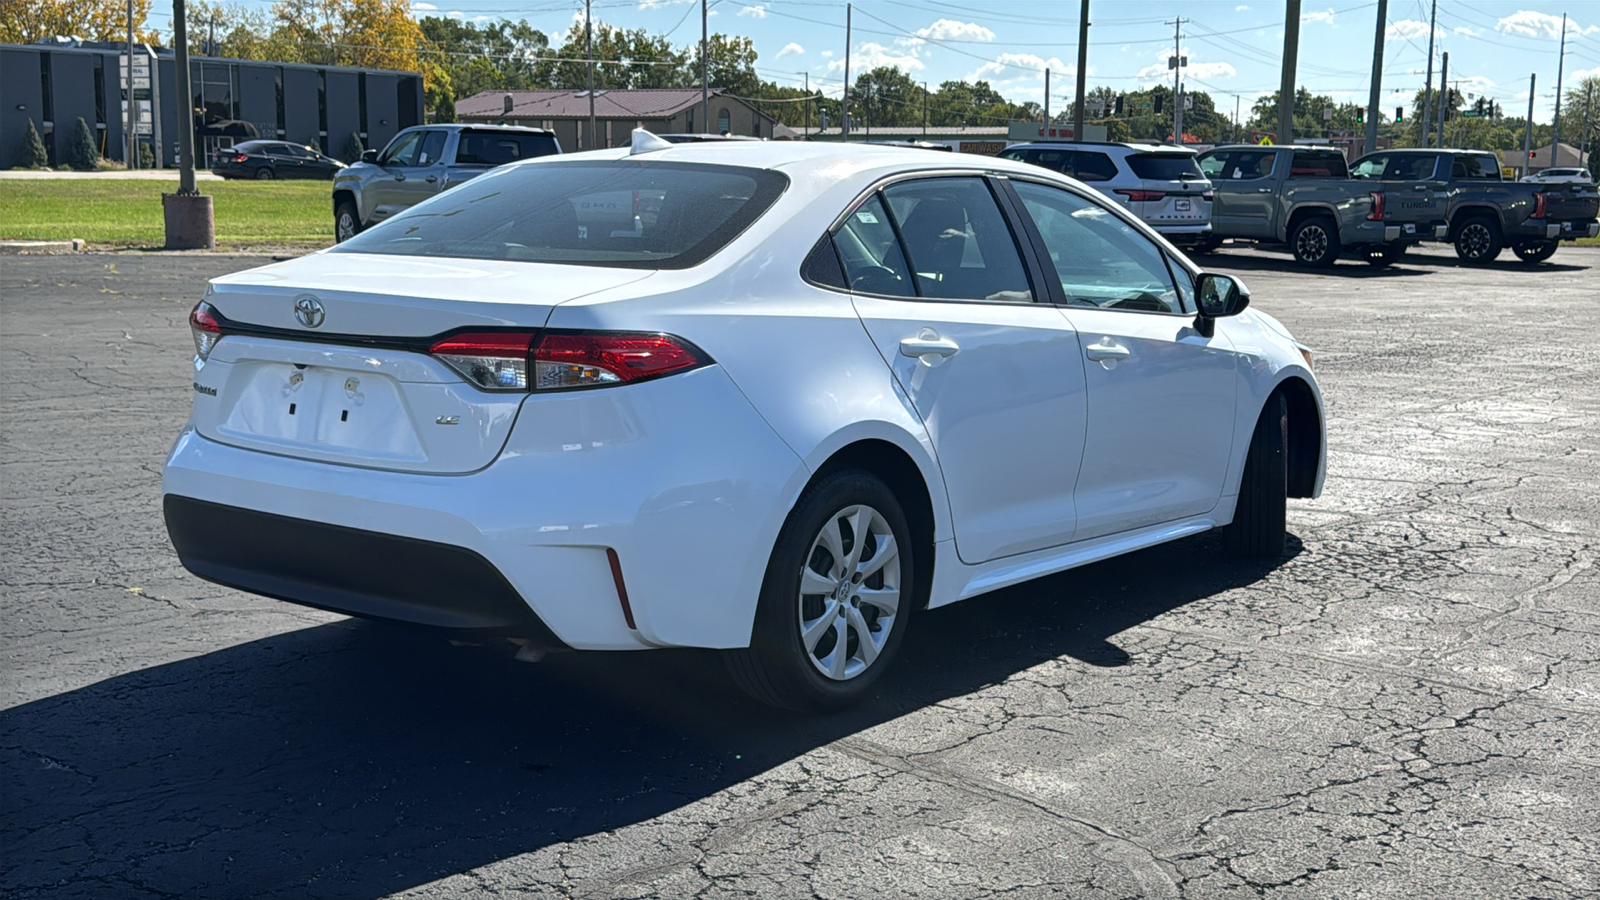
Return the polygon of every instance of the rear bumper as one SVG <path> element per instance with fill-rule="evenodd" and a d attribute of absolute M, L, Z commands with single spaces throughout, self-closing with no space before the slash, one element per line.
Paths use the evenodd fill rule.
<path fill-rule="evenodd" d="M 504 449 L 492 464 L 471 474 L 443 475 L 381 470 L 296 458 L 218 443 L 188 428 L 177 438 L 162 476 L 171 539 L 186 567 L 203 578 L 276 598 L 341 612 L 452 628 L 537 637 L 545 627 L 559 642 L 578 649 L 638 649 L 656 646 L 735 647 L 747 645 L 761 583 L 779 527 L 809 474 L 800 459 L 776 436 L 718 365 L 638 385 L 528 397 Z M 627 622 L 607 551 L 616 553 L 635 622 Z"/>
<path fill-rule="evenodd" d="M 1151 223 L 1153 228 L 1160 234 L 1174 244 L 1181 245 L 1198 241 L 1211 235 L 1214 227 L 1209 223 L 1190 225 L 1164 225 Z"/>
<path fill-rule="evenodd" d="M 1572 240 L 1600 235 L 1600 223 L 1593 219 L 1561 220 L 1557 219 L 1547 221 L 1531 220 L 1524 222 L 1513 238 L 1527 240 Z"/>
<path fill-rule="evenodd" d="M 498 634 L 530 638 L 544 646 L 564 646 L 485 557 L 461 547 L 261 512 L 170 494 L 164 498 L 164 516 L 168 533 L 184 567 L 201 578 L 234 588 L 349 615 L 387 619 L 481 634 Z"/>

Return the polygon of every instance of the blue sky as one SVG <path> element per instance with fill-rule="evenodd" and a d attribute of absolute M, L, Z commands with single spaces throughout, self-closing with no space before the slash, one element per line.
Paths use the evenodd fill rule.
<path fill-rule="evenodd" d="M 896 65 L 930 86 L 949 79 L 986 79 L 1011 100 L 1043 102 L 1045 68 L 1051 68 L 1051 109 L 1065 108 L 1073 92 L 1078 3 L 1073 0 L 863 0 L 855 3 L 851 77 L 876 64 Z M 1231 114 L 1238 94 L 1245 112 L 1257 96 L 1277 89 L 1285 4 L 1258 0 L 1090 0 L 1089 84 L 1132 89 L 1170 80 L 1165 58 L 1172 52 L 1174 18 L 1181 15 L 1191 84 L 1216 96 L 1218 108 Z M 1549 121 L 1554 103 L 1561 15 L 1569 13 L 1565 84 L 1600 74 L 1600 0 L 1480 2 L 1438 0 L 1437 51 L 1450 51 L 1450 76 L 1464 92 L 1490 96 L 1518 115 L 1527 108 L 1529 73 L 1538 73 L 1534 118 Z M 767 79 L 799 85 L 808 72 L 813 86 L 837 95 L 845 46 L 845 3 L 832 0 L 713 0 L 710 9 L 710 30 L 751 37 L 759 54 L 757 69 Z M 1377 3 L 1352 0 L 1303 0 L 1298 83 L 1314 92 L 1366 103 Z M 1388 11 L 1382 106 L 1397 106 L 1422 86 L 1427 60 L 1429 0 L 1391 0 Z M 412 0 L 418 15 L 453 15 L 468 19 L 524 19 L 557 38 L 582 11 L 582 0 Z M 698 39 L 700 0 L 595 0 L 594 18 L 618 26 L 667 33 L 679 45 Z"/>

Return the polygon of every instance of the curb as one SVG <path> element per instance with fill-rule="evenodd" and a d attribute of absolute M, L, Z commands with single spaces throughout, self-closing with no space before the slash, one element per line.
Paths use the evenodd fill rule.
<path fill-rule="evenodd" d="M 87 242 L 82 239 L 69 239 L 71 240 L 48 241 L 0 240 L 0 254 L 22 255 L 41 254 L 56 254 L 81 252 L 87 249 Z"/>

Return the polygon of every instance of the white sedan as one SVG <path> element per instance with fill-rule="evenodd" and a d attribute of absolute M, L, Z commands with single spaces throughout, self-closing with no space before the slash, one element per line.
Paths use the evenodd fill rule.
<path fill-rule="evenodd" d="M 1029 164 L 909 148 L 807 143 L 672 144 L 636 137 L 632 148 L 542 158 L 505 166 L 425 202 L 327 251 L 215 279 L 192 314 L 194 411 L 165 464 L 165 523 L 182 563 L 199 577 L 285 601 L 517 641 L 534 657 L 543 649 L 721 648 L 737 683 L 763 701 L 801 710 L 835 708 L 861 697 L 889 666 L 911 618 L 923 610 L 1221 526 L 1230 549 L 1272 557 L 1285 551 L 1285 497 L 1317 497 L 1326 466 L 1323 408 L 1309 353 L 1226 276 L 1202 273 L 1142 223 L 1078 182 Z"/>

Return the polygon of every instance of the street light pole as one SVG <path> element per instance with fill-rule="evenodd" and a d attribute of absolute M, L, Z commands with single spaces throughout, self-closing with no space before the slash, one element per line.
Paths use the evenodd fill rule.
<path fill-rule="evenodd" d="M 1085 125 L 1085 106 L 1087 51 L 1087 37 L 1089 25 L 1089 0 L 1082 0 L 1081 5 L 1078 41 L 1078 54 L 1076 80 L 1076 103 L 1074 113 L 1074 140 L 1083 140 Z"/>
<path fill-rule="evenodd" d="M 1377 130 L 1379 111 L 1385 33 L 1387 18 L 1387 0 L 1378 0 L 1373 61 L 1363 153 L 1376 152 Z"/>

